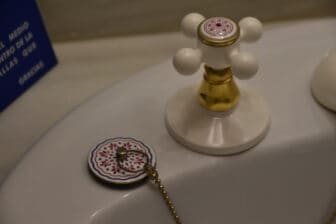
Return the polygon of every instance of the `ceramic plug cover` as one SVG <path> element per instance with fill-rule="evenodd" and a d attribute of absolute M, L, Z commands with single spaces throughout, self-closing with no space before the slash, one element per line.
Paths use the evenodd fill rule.
<path fill-rule="evenodd" d="M 154 167 L 156 163 L 156 158 L 153 150 L 149 146 L 138 140 L 128 137 L 115 137 L 117 138 L 108 139 L 99 144 L 92 149 L 89 154 L 88 161 L 89 167 L 93 174 L 100 179 L 109 183 L 118 184 L 129 184 L 137 182 L 142 179 L 144 179 L 147 175 L 144 170 L 144 165 L 149 164 Z M 129 152 L 127 156 L 128 158 L 124 160 L 119 163 L 117 159 L 117 150 L 122 148 Z"/>

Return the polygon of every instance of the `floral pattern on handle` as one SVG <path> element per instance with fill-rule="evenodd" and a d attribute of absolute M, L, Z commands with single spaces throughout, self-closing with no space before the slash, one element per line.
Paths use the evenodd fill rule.
<path fill-rule="evenodd" d="M 231 36 L 236 32 L 237 28 L 235 23 L 231 20 L 224 17 L 213 17 L 208 19 L 202 23 L 202 31 L 208 36 L 212 38 L 219 39 L 224 39 Z"/>

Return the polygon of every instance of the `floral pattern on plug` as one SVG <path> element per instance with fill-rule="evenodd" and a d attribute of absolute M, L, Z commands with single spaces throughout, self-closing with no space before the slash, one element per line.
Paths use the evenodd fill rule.
<path fill-rule="evenodd" d="M 144 167 L 147 163 L 155 167 L 156 160 L 155 155 L 152 149 L 148 146 L 142 142 L 133 138 L 127 137 L 115 137 L 117 138 L 108 139 L 103 142 L 99 144 L 90 151 L 88 161 L 90 169 L 94 175 L 103 180 L 111 183 L 120 184 L 127 184 L 131 183 L 136 182 L 146 177 L 147 174 L 144 171 Z M 120 147 L 128 151 L 127 158 L 119 161 L 117 159 L 117 151 Z"/>

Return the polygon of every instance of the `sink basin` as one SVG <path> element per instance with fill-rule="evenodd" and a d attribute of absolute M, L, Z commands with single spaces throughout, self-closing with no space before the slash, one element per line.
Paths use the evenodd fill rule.
<path fill-rule="evenodd" d="M 327 50 L 335 46 L 335 19 L 322 19 L 294 23 L 266 30 L 263 39 L 256 45 L 246 47 L 257 53 L 261 64 L 261 68 L 256 78 L 247 83 L 256 87 L 268 100 L 271 109 L 272 121 L 270 131 L 264 140 L 250 151 L 235 156 L 225 157 L 208 156 L 188 150 L 174 141 L 169 135 L 164 125 L 164 112 L 167 99 L 178 90 L 192 83 L 198 84 L 201 78 L 200 73 L 191 77 L 181 77 L 174 71 L 170 60 L 139 73 L 131 78 L 112 87 L 79 107 L 57 124 L 36 143 L 7 178 L 0 189 L 0 224 L 57 224 L 61 223 L 82 224 L 139 223 L 174 223 L 156 188 L 146 182 L 131 188 L 117 187 L 98 182 L 88 171 L 87 158 L 90 149 L 105 139 L 118 136 L 129 136 L 140 139 L 152 147 L 156 152 L 159 173 L 177 207 L 184 223 L 264 223 L 309 224 L 322 223 L 336 192 L 336 115 L 319 106 L 310 95 L 310 81 L 314 68 Z"/>
<path fill-rule="evenodd" d="M 255 152 L 251 152 L 239 158 L 231 158 L 224 162 L 212 164 L 204 168 L 190 172 L 176 178 L 168 178 L 166 182 L 184 223 L 202 224 L 207 223 L 252 223 L 293 224 L 302 223 L 311 224 L 322 223 L 330 208 L 335 191 L 336 176 L 335 149 L 315 139 L 304 143 L 299 141 L 286 146 L 275 146 L 274 149 L 280 153 L 254 156 Z M 167 209 L 157 190 L 152 185 L 144 188 L 128 196 L 117 205 L 111 205 L 96 213 L 92 220 L 91 224 L 129 223 L 147 223 L 151 224 L 160 223 L 169 224 L 174 222 Z"/>

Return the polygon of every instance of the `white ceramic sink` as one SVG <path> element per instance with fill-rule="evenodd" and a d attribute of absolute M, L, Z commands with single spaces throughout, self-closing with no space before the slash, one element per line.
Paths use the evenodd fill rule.
<path fill-rule="evenodd" d="M 209 166 L 176 178 L 166 180 L 181 216 L 183 223 L 203 224 L 208 223 L 229 223 L 233 224 L 246 223 L 258 224 L 262 223 L 283 224 L 293 224 L 302 223 L 309 224 L 322 223 L 330 208 L 332 196 L 335 191 L 336 168 L 335 161 L 336 155 L 335 150 L 319 141 L 312 140 L 305 143 L 299 142 L 294 142 L 289 146 L 275 146 L 276 149 L 282 152 L 256 157 L 246 154 L 243 159 L 233 158 L 225 162 L 213 164 Z M 95 214 L 92 224 L 129 223 L 174 223 L 168 213 L 164 203 L 155 189 L 145 188 L 128 196 L 127 198 L 116 205 L 111 205 Z M 315 152 L 312 147 L 316 148 Z"/>
<path fill-rule="evenodd" d="M 53 128 L 28 152 L 1 187 L 0 192 L 0 224 L 57 224 L 62 223 L 83 224 L 138 223 L 173 223 L 171 218 L 157 190 L 149 183 L 130 188 L 118 188 L 97 182 L 89 173 L 86 161 L 90 149 L 105 139 L 117 136 L 129 136 L 139 139 L 152 146 L 156 152 L 160 175 L 176 205 L 184 223 L 202 224 L 207 223 L 235 223 L 310 224 L 321 223 L 336 193 L 336 114 L 328 111 L 316 104 L 310 94 L 310 79 L 314 69 L 323 54 L 336 45 L 335 18 L 302 22 L 265 31 L 262 41 L 250 48 L 258 55 L 261 64 L 261 68 L 256 78 L 249 84 L 257 87 L 267 98 L 271 109 L 272 121 L 270 131 L 264 141 L 248 152 L 236 156 L 224 157 L 209 156 L 190 151 L 177 143 L 169 136 L 164 124 L 164 110 L 167 99 L 179 89 L 191 83 L 197 83 L 201 78 L 201 74 L 191 77 L 181 77 L 173 70 L 170 60 L 142 72 L 102 93 L 76 109 Z"/>

